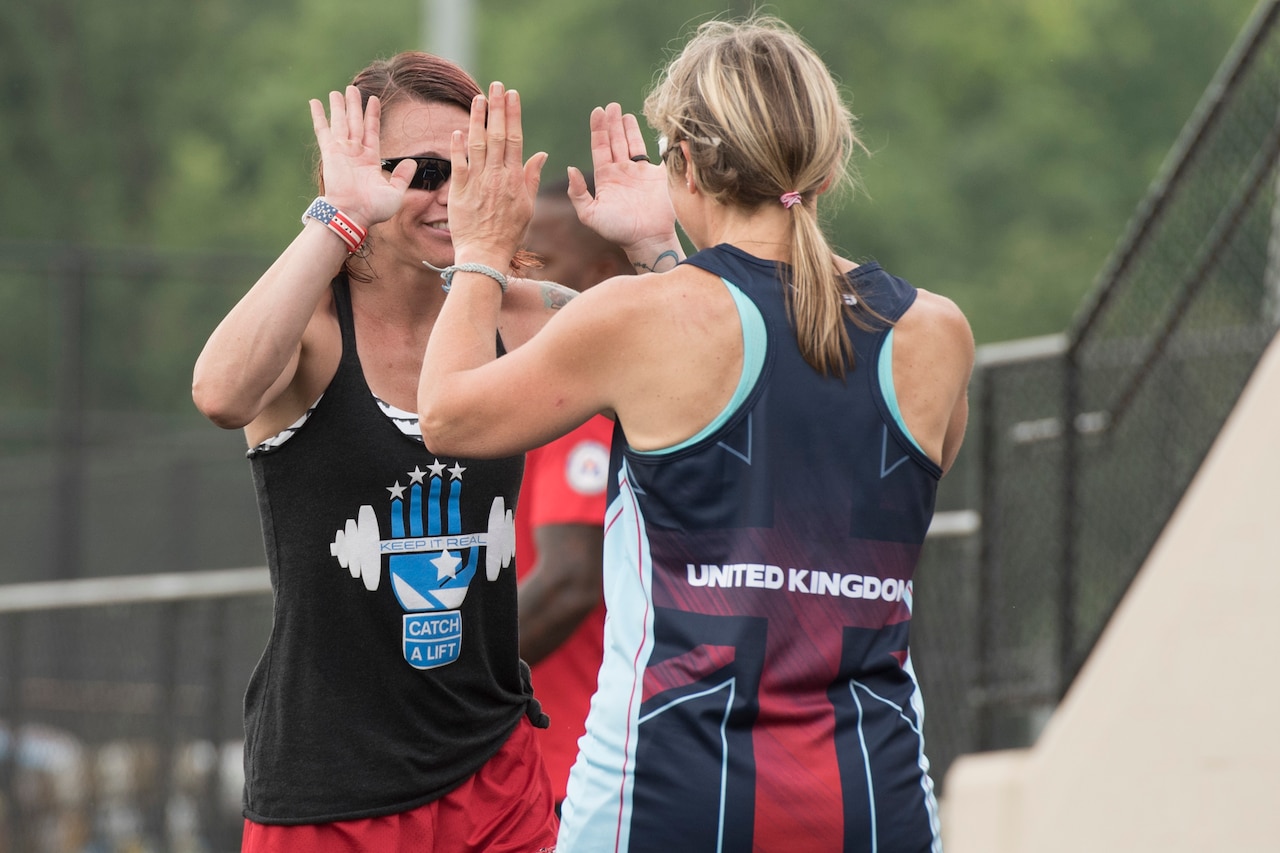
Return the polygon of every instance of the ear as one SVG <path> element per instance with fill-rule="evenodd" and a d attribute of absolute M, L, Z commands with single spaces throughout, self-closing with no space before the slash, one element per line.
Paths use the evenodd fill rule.
<path fill-rule="evenodd" d="M 821 195 L 828 191 L 835 180 L 835 176 L 833 175 L 827 177 L 819 187 L 816 192 L 817 195 Z"/>
<path fill-rule="evenodd" d="M 690 155 L 690 148 L 687 140 L 681 140 L 678 144 L 681 150 L 683 161 L 685 166 L 684 171 L 684 181 L 688 190 L 692 194 L 696 194 L 698 190 L 694 170 L 694 165 Z"/>

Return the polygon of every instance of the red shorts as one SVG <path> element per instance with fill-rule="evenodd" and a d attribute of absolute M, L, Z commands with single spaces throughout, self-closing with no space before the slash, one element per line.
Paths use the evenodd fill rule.
<path fill-rule="evenodd" d="M 440 851 L 455 853 L 554 853 L 558 827 L 551 784 L 531 722 L 524 717 L 498 753 L 460 786 L 439 799 L 410 811 L 386 816 L 318 824 L 288 825 L 266 825 L 245 820 L 241 853 L 384 853 Z"/>

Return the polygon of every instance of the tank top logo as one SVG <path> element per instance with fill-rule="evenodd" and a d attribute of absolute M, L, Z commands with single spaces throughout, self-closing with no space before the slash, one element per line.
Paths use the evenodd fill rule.
<path fill-rule="evenodd" d="M 464 531 L 460 511 L 465 467 L 456 462 L 450 468 L 437 459 L 425 472 L 417 468 L 407 474 L 408 484 L 398 482 L 387 488 L 391 498 L 386 512 L 390 535 L 383 539 L 379 513 L 370 505 L 361 506 L 356 519 L 349 519 L 330 545 L 331 555 L 372 593 L 381 583 L 383 557 L 386 558 L 393 591 L 403 610 L 403 649 L 405 660 L 414 668 L 426 670 L 454 663 L 461 653 L 463 634 L 461 606 L 480 565 L 480 550 L 485 549 L 485 575 L 490 582 L 497 578 L 502 568 L 510 564 L 514 548 L 513 514 L 505 509 L 503 497 L 494 498 L 486 531 Z"/>
<path fill-rule="evenodd" d="M 576 445 L 567 457 L 565 469 L 565 477 L 568 484 L 577 493 L 590 496 L 602 493 L 606 490 L 608 478 L 609 448 L 599 442 L 591 440 L 584 440 Z"/>

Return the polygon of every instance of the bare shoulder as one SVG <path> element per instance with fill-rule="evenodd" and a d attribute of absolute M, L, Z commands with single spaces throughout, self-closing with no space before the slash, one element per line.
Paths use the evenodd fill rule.
<path fill-rule="evenodd" d="M 513 277 L 508 279 L 509 287 L 503 298 L 499 321 L 499 332 L 507 349 L 521 346 L 545 326 L 547 322 L 578 294 L 571 289 L 554 283 Z"/>
<path fill-rule="evenodd" d="M 717 347 L 720 333 L 735 341 L 741 336 L 735 320 L 737 308 L 730 293 L 717 275 L 693 266 L 682 265 L 670 271 L 617 277 L 592 288 L 577 299 L 586 307 L 589 300 L 596 313 L 608 314 L 610 321 L 624 325 L 617 331 L 637 334 L 652 341 L 658 347 L 697 345 L 701 341 Z"/>
<path fill-rule="evenodd" d="M 973 336 L 964 314 L 952 300 L 921 289 L 913 304 L 894 326 L 893 373 L 899 399 L 904 408 L 926 413 L 926 434 L 945 424 L 944 416 L 952 410 L 955 400 L 964 394 L 972 373 L 975 351 Z"/>
<path fill-rule="evenodd" d="M 624 321 L 634 323 L 642 320 L 645 313 L 654 309 L 683 277 L 683 271 L 674 270 L 659 274 L 625 275 L 606 280 L 581 293 L 555 283 L 526 279 L 511 279 L 508 291 L 504 297 L 500 322 L 504 341 L 510 346 L 517 346 L 527 341 L 559 314 L 570 314 L 575 324 L 619 327 Z"/>
<path fill-rule="evenodd" d="M 953 357 L 960 357 L 963 362 L 971 365 L 974 351 L 974 340 L 968 320 L 955 302 L 946 297 L 920 288 L 915 301 L 895 326 L 895 350 L 901 347 L 918 348 L 926 350 L 937 350 L 938 354 Z"/>
<path fill-rule="evenodd" d="M 917 298 L 906 314 L 917 321 L 943 325 L 968 334 L 969 326 L 967 319 L 955 302 L 948 297 L 923 289 L 917 289 Z"/>
<path fill-rule="evenodd" d="M 582 293 L 559 284 L 540 280 L 511 278 L 503 306 L 504 312 L 509 310 L 524 311 L 559 310 L 572 301 L 588 298 L 597 299 L 604 293 L 611 294 L 614 299 L 620 294 L 636 294 L 663 283 L 678 282 L 686 272 L 684 267 L 669 272 L 621 275 L 602 281 Z"/>
<path fill-rule="evenodd" d="M 920 289 L 915 301 L 895 325 L 892 370 L 896 396 L 907 429 L 928 455 L 940 464 L 944 472 L 950 468 L 962 441 L 967 417 L 967 391 L 973 368 L 975 349 L 971 329 L 963 313 L 951 299 Z"/>

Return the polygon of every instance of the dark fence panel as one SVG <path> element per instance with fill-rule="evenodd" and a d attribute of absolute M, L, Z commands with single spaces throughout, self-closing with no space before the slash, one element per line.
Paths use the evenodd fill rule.
<path fill-rule="evenodd" d="M 46 587 L 37 598 L 56 600 L 58 591 L 74 592 L 85 580 L 4 587 L 9 598 L 0 607 L 0 850 L 40 853 L 95 851 L 236 851 L 240 846 L 242 766 L 241 696 L 271 626 L 265 570 L 229 573 L 240 587 L 246 574 L 254 576 L 248 593 L 220 593 L 210 588 L 191 597 L 164 598 L 186 582 L 207 586 L 213 572 L 145 576 L 154 589 L 141 600 L 96 603 L 48 600 L 29 609 L 15 609 L 17 598 L 35 586 Z"/>
<path fill-rule="evenodd" d="M 1063 644 L 1063 684 L 1074 675 L 1191 480 L 1277 328 L 1277 160 L 1280 155 L 1280 34 L 1275 25 L 1280 6 L 1262 3 L 1220 71 L 1100 281 L 1095 296 L 1073 328 L 1067 358 L 1066 409 L 1078 429 L 1067 432 L 1068 488 L 1064 534 L 1068 552 L 1070 632 Z"/>
<path fill-rule="evenodd" d="M 975 695 L 980 749 L 1029 744 L 1089 653 L 1209 450 L 1280 321 L 1280 249 L 1277 240 L 1277 158 L 1280 153 L 1280 35 L 1277 3 L 1261 3 L 1207 92 L 1073 327 L 1059 345 L 989 348 L 977 381 L 983 526 L 979 682 Z"/>

